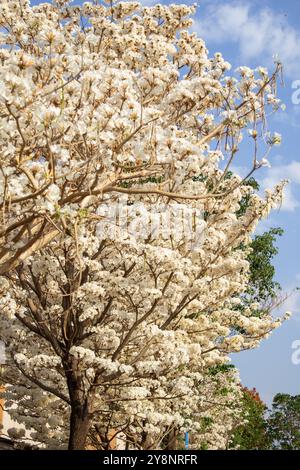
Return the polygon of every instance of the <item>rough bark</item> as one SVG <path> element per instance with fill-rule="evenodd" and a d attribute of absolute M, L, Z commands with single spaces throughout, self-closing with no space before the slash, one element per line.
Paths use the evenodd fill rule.
<path fill-rule="evenodd" d="M 71 407 L 70 426 L 69 443 L 68 450 L 81 450 L 85 449 L 87 437 L 89 429 L 90 421 L 89 417 L 87 404 L 81 406 L 76 404 Z"/>
<path fill-rule="evenodd" d="M 178 447 L 178 431 L 176 430 L 171 430 L 168 436 L 168 441 L 166 446 L 166 450 L 176 450 Z"/>

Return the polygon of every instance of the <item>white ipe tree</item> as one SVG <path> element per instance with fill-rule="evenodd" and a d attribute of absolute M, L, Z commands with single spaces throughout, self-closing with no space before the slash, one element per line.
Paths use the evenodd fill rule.
<path fill-rule="evenodd" d="M 189 30 L 195 6 L 179 5 L 144 7 L 134 2 L 110 3 L 106 6 L 95 2 L 72 7 L 65 1 L 30 6 L 27 0 L 0 2 L 0 142 L 0 219 L 0 334 L 6 348 L 6 363 L 1 381 L 6 385 L 6 408 L 14 420 L 27 428 L 33 440 L 46 448 L 82 449 L 91 446 L 107 450 L 111 436 L 120 435 L 128 448 L 167 448 L 175 435 L 190 430 L 196 446 L 205 441 L 210 448 L 226 448 L 229 432 L 239 419 L 240 382 L 234 372 L 211 374 L 212 369 L 228 363 L 230 353 L 254 347 L 283 321 L 266 312 L 262 316 L 252 315 L 258 306 L 238 307 L 249 278 L 249 244 L 258 222 L 280 203 L 284 182 L 260 197 L 247 183 L 248 178 L 269 161 L 265 158 L 272 146 L 280 143 L 280 135 L 267 132 L 266 114 L 281 107 L 275 91 L 281 64 L 270 77 L 264 67 L 253 70 L 243 66 L 230 76 L 230 65 L 219 53 L 210 59 L 203 40 Z M 164 214 L 180 214 L 142 237 L 128 229 L 140 215 L 140 209 L 160 223 Z M 247 133 L 250 167 L 244 178 L 229 171 L 239 155 L 239 145 Z M 106 208 L 123 208 L 129 206 L 125 225 L 117 216 L 107 231 Z M 210 435 L 203 438 L 203 418 L 210 421 Z M 201 217 L 201 233 L 184 228 L 198 226 Z M 248 208 L 239 216 L 239 209 L 246 199 Z"/>

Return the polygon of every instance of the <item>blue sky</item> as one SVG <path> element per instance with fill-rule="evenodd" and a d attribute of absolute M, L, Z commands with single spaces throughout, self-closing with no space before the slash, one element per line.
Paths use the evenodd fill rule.
<path fill-rule="evenodd" d="M 300 286 L 300 265 L 299 246 L 300 224 L 300 154 L 299 150 L 300 104 L 291 102 L 296 90 L 292 86 L 298 79 L 300 87 L 300 2 L 293 0 L 278 1 L 270 0 L 201 0 L 198 5 L 194 28 L 205 40 L 210 53 L 221 52 L 234 68 L 241 65 L 255 67 L 259 65 L 266 66 L 272 71 L 275 53 L 284 65 L 285 86 L 279 89 L 279 96 L 287 106 L 285 110 L 269 119 L 270 129 L 277 131 L 283 135 L 283 146 L 274 148 L 270 159 L 273 167 L 261 171 L 258 178 L 263 188 L 271 187 L 281 179 L 289 179 L 290 183 L 285 200 L 280 211 L 274 211 L 268 219 L 261 224 L 260 231 L 279 226 L 285 230 L 285 234 L 279 241 L 279 254 L 276 259 L 277 280 L 281 283 L 285 292 L 290 293 L 296 286 Z M 280 311 L 290 310 L 294 313 L 292 319 L 287 322 L 256 350 L 236 354 L 232 361 L 239 367 L 243 383 L 247 386 L 257 388 L 262 398 L 269 403 L 277 392 L 300 394 L 300 365 L 293 365 L 291 359 L 293 341 L 300 339 L 300 294 L 293 294 Z M 158 2 L 151 0 L 143 0 L 144 4 L 153 4 Z M 242 173 L 244 163 L 236 163 Z M 171 3 L 195 3 L 189 0 Z M 246 157 L 241 154 L 241 162 Z M 41 3 L 37 0 L 33 4 Z M 82 3 L 79 0 L 73 3 Z"/>

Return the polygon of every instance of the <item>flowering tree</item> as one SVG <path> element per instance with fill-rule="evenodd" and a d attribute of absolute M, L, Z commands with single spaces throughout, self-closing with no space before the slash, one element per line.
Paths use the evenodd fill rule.
<path fill-rule="evenodd" d="M 215 403 L 216 385 L 207 376 L 207 369 L 226 363 L 230 352 L 254 347 L 281 323 L 266 311 L 259 317 L 251 315 L 255 306 L 239 309 L 240 295 L 246 290 L 249 273 L 249 243 L 258 221 L 281 201 L 282 183 L 261 198 L 246 181 L 258 169 L 267 163 L 266 154 L 281 138 L 266 132 L 265 109 L 280 106 L 275 94 L 280 63 L 271 77 L 263 67 L 257 70 L 241 67 L 236 78 L 227 74 L 230 66 L 219 53 L 210 59 L 203 41 L 188 31 L 194 7 L 182 5 L 145 7 L 129 2 L 102 6 L 96 2 L 70 8 L 65 1 L 31 7 L 25 0 L 0 3 L 1 38 L 0 107 L 2 153 L 0 163 L 2 236 L 0 277 L 1 337 L 6 344 L 7 362 L 3 379 L 7 384 L 7 406 L 13 418 L 31 430 L 32 438 L 47 447 L 81 449 L 91 442 L 107 449 L 111 429 L 124 436 L 127 445 L 139 448 L 161 447 L 173 429 L 200 431 L 199 413 L 207 413 L 207 400 Z M 248 174 L 243 178 L 228 172 L 248 126 L 253 147 Z M 225 433 L 220 420 L 214 435 Z M 246 199 L 248 208 L 239 213 Z M 238 387 L 231 387 L 233 397 Z"/>
<path fill-rule="evenodd" d="M 209 151 L 209 143 L 214 137 L 217 142 L 225 141 L 228 155 L 231 161 L 237 152 L 241 129 L 250 121 L 255 124 L 251 134 L 257 143 L 259 122 L 264 118 L 265 101 L 278 107 L 278 102 L 272 92 L 276 77 L 268 78 L 266 70 L 261 68 L 256 79 L 252 70 L 242 67 L 240 83 L 231 77 L 223 78 L 230 66 L 219 53 L 212 59 L 208 59 L 204 42 L 186 30 L 192 22 L 187 16 L 194 11 L 194 7 L 174 5 L 170 7 L 141 8 L 137 3 L 123 2 L 106 8 L 94 2 L 71 8 L 66 1 L 30 7 L 27 0 L 1 2 L 0 39 L 0 85 L 1 153 L 0 182 L 1 232 L 0 273 L 5 273 L 56 236 L 67 231 L 70 220 L 81 211 L 89 212 L 89 218 L 105 196 L 112 198 L 119 193 L 164 195 L 171 200 L 204 201 L 214 195 L 228 194 L 231 188 L 221 188 L 225 174 L 214 179 L 210 193 L 200 184 L 197 189 L 181 187 L 182 180 L 188 181 L 200 172 L 202 163 L 198 156 L 199 151 Z M 221 157 L 219 144 L 216 151 L 210 154 L 211 164 Z M 253 170 L 266 162 L 265 158 L 259 162 L 256 153 L 253 159 Z M 141 188 L 140 181 L 154 176 L 150 185 Z M 279 138 L 276 134 L 268 141 L 275 144 Z M 131 180 L 133 187 L 123 186 Z"/>

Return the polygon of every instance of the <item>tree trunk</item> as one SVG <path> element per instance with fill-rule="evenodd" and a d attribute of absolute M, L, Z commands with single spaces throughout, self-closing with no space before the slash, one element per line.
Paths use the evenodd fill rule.
<path fill-rule="evenodd" d="M 85 390 L 83 378 L 78 365 L 78 360 L 71 356 L 64 361 L 64 367 L 67 380 L 71 409 L 70 419 L 69 438 L 68 450 L 84 450 L 86 446 L 87 436 L 89 431 L 91 418 L 90 411 L 90 407 L 92 403 L 92 393 Z"/>
<path fill-rule="evenodd" d="M 178 445 L 177 439 L 178 437 L 178 431 L 176 430 L 171 430 L 169 434 L 168 435 L 168 441 L 165 449 L 168 450 L 176 450 Z"/>
<path fill-rule="evenodd" d="M 90 421 L 88 413 L 88 408 L 85 404 L 85 406 L 72 406 L 71 410 L 70 423 L 69 445 L 68 448 L 70 450 L 84 450 L 85 448 L 87 436 L 89 429 Z"/>

